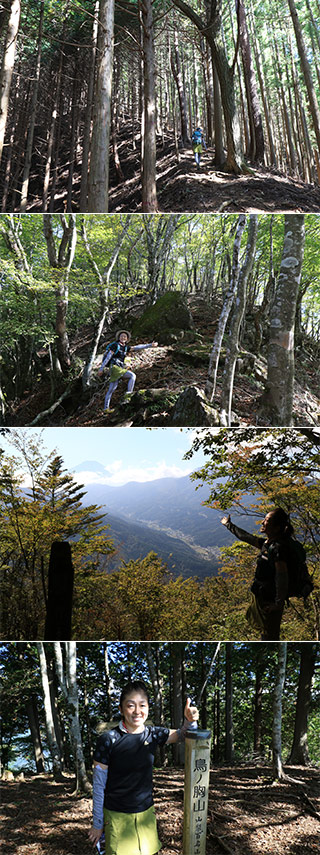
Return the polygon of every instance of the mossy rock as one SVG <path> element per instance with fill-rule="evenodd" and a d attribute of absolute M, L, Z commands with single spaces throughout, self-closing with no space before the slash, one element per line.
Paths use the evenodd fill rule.
<path fill-rule="evenodd" d="M 122 405 L 120 403 L 120 407 L 125 407 L 126 411 L 131 414 L 143 408 L 147 408 L 149 413 L 172 409 L 180 393 L 173 393 L 169 391 L 167 387 L 154 389 L 154 388 L 139 390 L 133 394 L 129 402 Z"/>
<path fill-rule="evenodd" d="M 198 342 L 192 346 L 184 346 L 175 348 L 172 355 L 175 362 L 195 366 L 205 367 L 209 365 L 210 351 L 209 346 L 201 345 Z"/>
<path fill-rule="evenodd" d="M 161 344 L 173 344 L 183 338 L 186 331 L 193 331 L 194 327 L 192 316 L 185 299 L 179 292 L 168 292 L 160 297 L 154 305 L 148 307 L 140 318 L 133 323 L 132 330 L 132 335 L 133 339 L 156 340 Z"/>
<path fill-rule="evenodd" d="M 172 412 L 171 425 L 187 427 L 211 426 L 220 425 L 219 414 L 217 410 L 208 402 L 202 390 L 195 386 L 189 386 L 181 393 L 176 403 Z"/>

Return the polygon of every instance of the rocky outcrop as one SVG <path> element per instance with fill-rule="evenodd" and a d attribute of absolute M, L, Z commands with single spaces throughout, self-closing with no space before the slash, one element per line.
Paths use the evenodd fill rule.
<path fill-rule="evenodd" d="M 178 426 L 188 426 L 192 427 L 201 426 L 219 426 L 219 414 L 217 410 L 209 404 L 202 391 L 197 386 L 188 386 L 179 397 L 173 409 L 171 417 L 171 424 Z"/>
<path fill-rule="evenodd" d="M 169 344 L 174 343 L 183 339 L 186 331 L 194 331 L 194 325 L 192 316 L 185 298 L 180 292 L 168 292 L 159 298 L 154 305 L 148 307 L 141 317 L 135 321 L 132 327 L 132 336 L 134 340 L 156 340 L 161 344 Z"/>

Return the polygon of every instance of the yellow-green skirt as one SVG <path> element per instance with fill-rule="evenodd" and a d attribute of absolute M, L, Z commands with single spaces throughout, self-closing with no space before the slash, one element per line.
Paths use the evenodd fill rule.
<path fill-rule="evenodd" d="M 142 812 L 130 814 L 104 809 L 105 827 L 105 855 L 155 855 L 162 847 L 158 837 L 154 805 Z"/>
<path fill-rule="evenodd" d="M 111 366 L 109 377 L 110 381 L 111 382 L 115 382 L 121 378 L 128 371 L 128 367 L 122 367 L 115 365 Z"/>

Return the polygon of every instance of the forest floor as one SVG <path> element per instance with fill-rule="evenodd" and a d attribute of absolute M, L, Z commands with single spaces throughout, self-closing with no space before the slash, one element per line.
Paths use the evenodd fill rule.
<path fill-rule="evenodd" d="M 172 140 L 168 138 L 163 146 L 157 145 L 157 191 L 159 212 L 251 212 L 318 212 L 320 208 L 320 187 L 304 183 L 298 179 L 285 175 L 279 171 L 261 166 L 252 168 L 249 174 L 236 175 L 225 172 L 214 166 L 214 150 L 209 148 L 202 155 L 200 171 L 197 168 L 191 148 L 179 151 L 179 163 Z M 125 181 L 117 185 L 116 173 L 112 161 L 110 165 L 110 212 L 141 212 L 141 190 L 139 161 L 128 140 L 124 138 L 120 141 L 119 152 Z"/>
<path fill-rule="evenodd" d="M 319 817 L 320 805 L 319 774 L 315 768 L 293 767 L 285 770 L 300 783 L 272 782 L 269 768 L 265 766 L 243 765 L 239 766 L 216 768 L 211 771 L 206 855 L 222 855 L 227 852 L 235 855 L 310 855 L 319 851 Z M 3 855 L 89 855 L 95 851 L 87 839 L 87 832 L 91 822 L 91 799 L 77 796 L 72 792 L 74 779 L 68 774 L 62 783 L 55 783 L 50 775 L 26 775 L 25 780 L 2 783 L 2 815 L 3 819 L 2 848 Z M 159 836 L 162 842 L 162 855 L 179 855 L 182 851 L 183 794 L 184 771 L 168 768 L 154 772 L 154 798 L 158 822 Z"/>
<path fill-rule="evenodd" d="M 135 394 L 130 405 L 122 405 L 126 384 L 122 380 L 112 398 L 112 411 L 106 417 L 103 413 L 105 393 L 108 383 L 107 375 L 98 378 L 97 369 L 101 359 L 97 360 L 88 399 L 83 400 L 81 396 L 81 380 L 50 416 L 44 416 L 38 424 L 45 426 L 170 426 L 174 403 L 187 386 L 196 386 L 204 391 L 207 376 L 210 352 L 220 308 L 216 306 L 211 307 L 201 298 L 189 297 L 188 304 L 192 314 L 196 343 L 159 346 L 132 357 L 130 366 L 137 376 L 136 391 L 148 390 L 151 398 L 147 402 Z M 318 356 L 311 341 L 305 341 L 296 355 L 294 398 L 294 425 L 318 425 L 320 417 L 320 380 L 317 368 Z M 236 374 L 233 401 L 233 425 L 268 425 L 261 409 L 261 397 L 267 372 L 267 365 L 265 355 L 255 357 L 254 367 L 238 370 Z M 6 424 L 12 426 L 29 426 L 37 415 L 50 407 L 50 380 L 48 371 L 47 378 L 42 375 L 35 388 L 27 392 L 22 399 L 13 402 L 7 416 Z M 72 359 L 85 361 L 94 334 L 90 326 L 79 330 L 71 343 Z M 222 370 L 220 367 L 214 406 L 219 410 L 220 403 Z M 112 341 L 120 321 L 115 321 L 114 327 L 108 330 L 108 341 Z M 46 352 L 41 352 L 40 358 L 48 363 Z M 56 390 L 56 401 L 63 391 L 63 387 Z M 253 341 L 250 346 L 255 351 Z"/>
<path fill-rule="evenodd" d="M 191 148 L 179 151 L 178 161 L 172 135 L 166 134 L 163 142 L 157 141 L 157 194 L 160 213 L 179 212 L 290 212 L 320 212 L 320 189 L 318 185 L 309 184 L 278 170 L 261 166 L 251 168 L 248 174 L 236 175 L 225 172 L 214 166 L 214 150 L 210 148 L 203 153 L 200 171 L 196 166 Z M 135 151 L 133 151 L 131 126 L 125 125 L 119 131 L 118 148 L 124 180 L 118 183 L 113 157 L 110 157 L 110 178 L 109 213 L 125 212 L 142 213 L 139 138 L 137 134 Z M 68 180 L 68 151 L 60 153 L 66 164 L 59 170 L 53 211 L 66 211 Z M 28 212 L 38 212 L 42 210 L 42 186 L 39 180 L 40 163 L 34 163 L 29 191 L 34 200 L 28 205 Z M 74 168 L 72 211 L 79 211 L 81 176 L 81 157 Z"/>

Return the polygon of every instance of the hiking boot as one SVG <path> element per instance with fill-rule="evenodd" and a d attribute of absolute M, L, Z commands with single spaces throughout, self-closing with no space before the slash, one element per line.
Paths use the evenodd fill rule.
<path fill-rule="evenodd" d="M 114 412 L 115 410 L 114 408 L 108 407 L 103 410 L 103 415 L 107 415 Z"/>
<path fill-rule="evenodd" d="M 130 403 L 132 396 L 133 393 L 131 392 L 127 392 L 126 394 L 125 392 L 124 398 L 122 402 L 123 404 L 127 404 Z"/>

